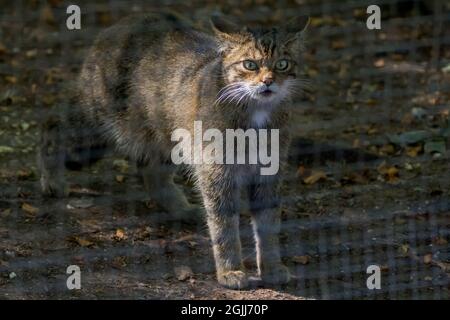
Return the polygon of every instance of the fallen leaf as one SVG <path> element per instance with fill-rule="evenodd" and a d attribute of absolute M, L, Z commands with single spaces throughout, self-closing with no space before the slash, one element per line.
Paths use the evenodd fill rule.
<path fill-rule="evenodd" d="M 311 17 L 310 22 L 311 26 L 316 27 L 323 25 L 325 23 L 325 19 L 324 18 L 316 17 Z"/>
<path fill-rule="evenodd" d="M 33 49 L 29 50 L 25 52 L 25 56 L 30 59 L 35 58 L 37 55 L 37 51 L 38 53 L 37 49 Z"/>
<path fill-rule="evenodd" d="M 77 221 L 81 228 L 80 231 L 88 233 L 93 232 L 97 232 L 103 229 L 101 228 L 103 227 L 101 221 L 96 219 L 90 218 L 86 218 L 88 219 L 83 219 L 77 220 Z"/>
<path fill-rule="evenodd" d="M 416 146 L 410 146 L 406 147 L 406 154 L 410 157 L 417 157 L 423 150 L 423 149 L 422 145 L 418 145 Z"/>
<path fill-rule="evenodd" d="M 41 20 L 50 25 L 54 25 L 56 22 L 52 9 L 50 6 L 46 5 L 42 10 L 40 14 L 40 16 Z"/>
<path fill-rule="evenodd" d="M 306 172 L 306 168 L 302 165 L 300 165 L 297 170 L 297 175 L 298 177 L 302 177 L 304 176 Z"/>
<path fill-rule="evenodd" d="M 411 113 L 408 113 L 404 114 L 401 120 L 401 123 L 408 126 L 412 124 L 413 123 L 415 119 L 413 115 Z"/>
<path fill-rule="evenodd" d="M 450 73 L 450 64 L 447 65 L 441 69 L 443 73 Z"/>
<path fill-rule="evenodd" d="M 97 21 L 98 21 L 104 26 L 109 26 L 107 25 L 111 24 L 111 17 L 110 13 L 106 12 L 98 12 L 97 15 Z"/>
<path fill-rule="evenodd" d="M 0 213 L 1 216 L 8 217 L 11 213 L 12 211 L 9 207 L 8 209 L 2 210 Z"/>
<path fill-rule="evenodd" d="M 427 112 L 424 108 L 418 107 L 414 107 L 413 109 L 412 107 L 411 114 L 417 119 L 422 119 L 426 117 L 427 113 Z"/>
<path fill-rule="evenodd" d="M 346 44 L 344 40 L 343 39 L 339 39 L 337 40 L 333 40 L 331 43 L 331 48 L 334 49 L 342 49 L 346 47 Z"/>
<path fill-rule="evenodd" d="M 63 2 L 63 0 L 47 0 L 47 1 L 52 7 L 56 7 L 60 6 Z"/>
<path fill-rule="evenodd" d="M 127 266 L 127 257 L 123 256 L 118 256 L 120 257 L 115 257 L 112 262 L 112 267 L 116 268 L 117 269 L 121 269 Z"/>
<path fill-rule="evenodd" d="M 380 267 L 381 271 L 385 271 L 383 272 L 389 271 L 389 269 L 390 269 L 388 265 L 381 265 Z"/>
<path fill-rule="evenodd" d="M 154 209 L 158 207 L 158 205 L 156 201 L 152 199 L 151 200 L 145 201 L 145 206 L 149 209 Z"/>
<path fill-rule="evenodd" d="M 0 154 L 3 153 L 10 153 L 14 152 L 14 149 L 12 147 L 6 146 L 0 146 Z"/>
<path fill-rule="evenodd" d="M 374 66 L 378 68 L 381 68 L 385 66 L 385 60 L 381 58 L 379 59 L 378 59 L 374 62 Z"/>
<path fill-rule="evenodd" d="M 311 68 L 307 68 L 306 72 L 308 75 L 309 76 L 312 78 L 313 78 L 319 74 L 317 73 L 319 73 L 317 69 Z"/>
<path fill-rule="evenodd" d="M 397 217 L 394 219 L 394 223 L 398 225 L 404 225 L 407 221 L 407 220 L 400 217 Z"/>
<path fill-rule="evenodd" d="M 394 166 L 387 166 L 385 162 L 383 162 L 377 169 L 380 174 L 383 175 L 384 180 L 388 182 L 394 182 L 398 180 L 399 176 L 399 170 Z"/>
<path fill-rule="evenodd" d="M 189 242 L 194 240 L 198 237 L 197 236 L 193 234 L 189 234 L 184 236 L 183 236 L 174 240 L 173 242 L 175 243 L 184 242 Z"/>
<path fill-rule="evenodd" d="M 45 94 L 42 98 L 42 102 L 46 105 L 53 105 L 55 103 L 56 99 L 55 95 L 51 94 Z"/>
<path fill-rule="evenodd" d="M 11 84 L 16 84 L 17 82 L 17 78 L 15 76 L 11 76 L 7 75 L 8 76 L 5 76 L 6 83 L 7 82 Z"/>
<path fill-rule="evenodd" d="M 23 131 L 27 131 L 30 127 L 30 124 L 26 122 L 24 122 L 20 124 L 20 126 Z"/>
<path fill-rule="evenodd" d="M 33 216 L 39 212 L 39 209 L 29 204 L 25 203 L 23 203 L 21 208 L 28 214 Z"/>
<path fill-rule="evenodd" d="M 3 55 L 7 53 L 8 52 L 7 49 L 4 44 L 0 43 L 0 55 Z"/>
<path fill-rule="evenodd" d="M 439 91 L 437 91 L 427 94 L 421 93 L 417 96 L 410 100 L 416 105 L 425 106 L 436 106 L 439 102 L 440 104 L 441 96 Z"/>
<path fill-rule="evenodd" d="M 400 253 L 404 256 L 406 256 L 408 254 L 409 250 L 409 245 L 407 244 L 402 244 L 399 248 Z"/>
<path fill-rule="evenodd" d="M 438 261 L 434 261 L 434 264 L 441 268 L 444 272 L 450 272 L 450 263 Z"/>
<path fill-rule="evenodd" d="M 321 180 L 325 180 L 327 176 L 326 176 L 325 172 L 321 171 L 313 171 L 312 174 L 304 179 L 303 180 L 304 183 L 307 184 L 314 184 Z"/>
<path fill-rule="evenodd" d="M 190 267 L 181 265 L 183 266 L 181 266 L 175 267 L 174 270 L 176 276 L 179 281 L 184 281 L 192 277 L 193 275 L 193 273 Z"/>
<path fill-rule="evenodd" d="M 343 183 L 353 183 L 364 184 L 368 183 L 369 176 L 369 172 L 363 172 L 363 174 L 361 174 L 357 172 L 352 172 L 345 175 L 344 176 L 341 181 Z"/>
<path fill-rule="evenodd" d="M 127 237 L 124 230 L 122 229 L 117 229 L 115 233 L 114 238 L 115 239 L 119 241 L 127 239 Z"/>
<path fill-rule="evenodd" d="M 92 207 L 94 204 L 93 199 L 87 198 L 83 198 L 79 199 L 75 199 L 70 201 L 69 202 L 67 205 L 67 209 L 71 210 L 76 208 L 79 209 L 86 209 Z"/>
<path fill-rule="evenodd" d="M 26 179 L 30 178 L 33 174 L 33 171 L 25 169 L 26 170 L 18 170 L 16 174 L 18 179 Z"/>
<path fill-rule="evenodd" d="M 437 237 L 433 239 L 433 243 L 437 245 L 447 245 L 448 243 L 448 241 L 443 237 Z"/>
<path fill-rule="evenodd" d="M 114 169 L 119 171 L 122 173 L 127 173 L 129 169 L 129 165 L 128 161 L 122 159 L 118 159 L 113 161 L 113 167 Z"/>
<path fill-rule="evenodd" d="M 139 229 L 138 230 L 135 234 L 134 236 L 134 240 L 144 240 L 150 237 L 152 233 L 155 233 L 151 228 L 147 226 L 147 227 Z"/>
<path fill-rule="evenodd" d="M 378 100 L 374 99 L 369 99 L 365 100 L 365 102 L 367 105 L 373 106 L 378 104 Z M 370 135 L 373 135 L 378 133 L 379 131 L 378 129 L 374 128 L 370 129 L 367 133 Z"/>
<path fill-rule="evenodd" d="M 0 261 L 0 267 L 5 267 L 5 268 L 9 267 L 9 262 L 1 260 Z"/>
<path fill-rule="evenodd" d="M 367 134 L 369 135 L 373 135 L 378 134 L 379 130 L 376 128 L 372 127 L 367 130 Z M 374 100 L 367 100 L 366 103 L 370 104 L 374 104 L 377 102 Z"/>
<path fill-rule="evenodd" d="M 5 228 L 1 227 L 0 228 L 0 240 L 1 238 L 5 238 L 9 237 L 9 230 Z"/>
<path fill-rule="evenodd" d="M 123 175 L 116 175 L 115 180 L 119 183 L 123 183 L 125 180 L 125 176 Z"/>
<path fill-rule="evenodd" d="M 387 145 L 383 145 L 379 150 L 380 154 L 383 155 L 393 155 L 395 152 L 395 148 L 393 144 L 385 144 Z"/>
<path fill-rule="evenodd" d="M 423 262 L 426 264 L 430 264 L 432 261 L 432 254 L 430 253 L 431 254 L 426 254 L 423 258 Z"/>
<path fill-rule="evenodd" d="M 73 236 L 68 239 L 69 241 L 77 244 L 83 247 L 90 247 L 94 245 L 94 242 L 91 241 L 77 236 Z"/>
<path fill-rule="evenodd" d="M 389 167 L 387 171 L 387 175 L 388 181 L 393 181 L 397 179 L 399 175 L 399 170 L 395 167 Z"/>

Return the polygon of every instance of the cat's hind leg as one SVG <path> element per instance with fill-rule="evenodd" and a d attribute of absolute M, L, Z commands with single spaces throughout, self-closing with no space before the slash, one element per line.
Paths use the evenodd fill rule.
<path fill-rule="evenodd" d="M 61 115 L 58 117 L 51 117 L 45 122 L 41 128 L 41 138 L 37 161 L 40 174 L 40 182 L 43 193 L 47 196 L 62 197 L 68 194 L 68 187 L 65 180 L 65 172 L 67 169 L 72 170 L 80 170 L 85 166 L 91 165 L 102 158 L 106 152 L 107 146 L 97 129 L 84 120 L 79 116 L 75 117 L 73 116 L 65 117 Z"/>
<path fill-rule="evenodd" d="M 50 118 L 41 126 L 41 135 L 39 149 L 37 157 L 37 162 L 40 173 L 40 182 L 43 194 L 47 196 L 64 197 L 68 192 L 64 177 L 65 170 L 66 146 L 63 141 L 63 126 L 62 126 L 59 118 Z"/>
<path fill-rule="evenodd" d="M 280 201 L 278 181 L 276 177 L 256 178 L 257 182 L 249 186 L 250 208 L 252 219 L 252 223 L 256 246 L 258 273 L 262 280 L 268 284 L 284 284 L 290 281 L 291 276 L 288 270 L 283 264 L 281 260 L 279 240 L 280 224 Z"/>

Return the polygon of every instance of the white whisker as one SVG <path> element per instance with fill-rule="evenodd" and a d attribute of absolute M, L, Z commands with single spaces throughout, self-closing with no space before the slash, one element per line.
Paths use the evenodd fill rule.
<path fill-rule="evenodd" d="M 225 86 L 218 92 L 217 97 L 214 103 L 214 105 L 216 105 L 222 103 L 232 103 L 236 100 L 238 105 L 242 100 L 248 93 L 248 89 L 246 87 L 244 82 L 237 82 Z"/>

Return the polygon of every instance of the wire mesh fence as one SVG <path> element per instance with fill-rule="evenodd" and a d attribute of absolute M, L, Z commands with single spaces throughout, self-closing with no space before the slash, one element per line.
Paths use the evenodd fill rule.
<path fill-rule="evenodd" d="M 2 1 L 0 29 L 0 298 L 152 298 L 157 299 L 232 298 L 237 299 L 256 298 L 279 299 L 303 298 L 332 299 L 449 299 L 450 253 L 448 242 L 450 230 L 449 135 L 448 119 L 450 106 L 450 8 L 447 1 L 399 1 L 391 0 L 377 1 L 382 13 L 381 30 L 369 30 L 366 26 L 368 1 L 191 1 L 77 1 L 82 13 L 81 30 L 68 30 L 66 25 L 68 1 Z M 277 24 L 299 13 L 311 16 L 304 69 L 312 88 L 297 100 L 294 116 L 295 136 L 290 151 L 289 166 L 283 186 L 281 247 L 283 261 L 297 278 L 296 282 L 270 290 L 230 291 L 216 285 L 214 263 L 206 225 L 171 221 L 144 190 L 136 165 L 115 153 L 85 170 L 64 172 L 70 187 L 69 196 L 59 199 L 49 199 L 41 196 L 36 158 L 39 141 L 39 126 L 51 115 L 59 116 L 68 110 L 70 93 L 87 52 L 98 33 L 127 15 L 161 9 L 170 8 L 182 13 L 199 25 L 206 26 L 211 13 L 220 12 L 237 17 L 249 24 Z M 254 244 L 248 212 L 242 212 L 241 232 L 245 266 L 256 271 Z M 82 290 L 68 290 L 66 269 L 69 265 L 78 265 L 82 271 Z M 381 271 L 381 289 L 369 289 L 367 267 L 377 265 Z M 177 181 L 193 203 L 200 201 L 189 180 L 180 175 Z"/>

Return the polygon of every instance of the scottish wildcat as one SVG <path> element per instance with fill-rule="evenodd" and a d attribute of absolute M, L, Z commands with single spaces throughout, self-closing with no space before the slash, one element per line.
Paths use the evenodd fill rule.
<path fill-rule="evenodd" d="M 298 17 L 277 28 L 254 28 L 241 27 L 219 16 L 211 18 L 213 35 L 195 29 L 187 22 L 172 13 L 159 13 L 125 19 L 100 34 L 85 60 L 79 80 L 77 103 L 70 107 L 64 121 L 50 122 L 43 131 L 40 155 L 41 182 L 44 193 L 53 195 L 64 194 L 65 188 L 60 173 L 65 167 L 76 168 L 100 158 L 106 145 L 114 145 L 116 149 L 139 163 L 143 171 L 145 184 L 151 194 L 167 211 L 193 215 L 195 210 L 174 183 L 172 166 L 168 165 L 172 146 L 171 133 L 178 128 L 193 130 L 194 121 L 202 121 L 204 128 L 216 128 L 221 131 L 238 128 L 275 128 L 280 130 L 279 147 L 281 162 L 285 159 L 289 142 L 289 110 L 291 97 L 303 86 L 299 76 L 301 64 L 300 51 L 308 18 Z M 212 243 L 218 281 L 228 288 L 241 289 L 248 285 L 248 276 L 242 264 L 239 230 L 239 214 L 240 190 L 247 190 L 256 244 L 258 273 L 265 283 L 286 283 L 290 276 L 280 257 L 278 235 L 280 226 L 279 193 L 280 173 L 270 176 L 260 176 L 259 165 L 202 164 L 191 166 L 191 173 L 202 196 Z M 63 132 L 66 140 L 62 141 Z"/>

